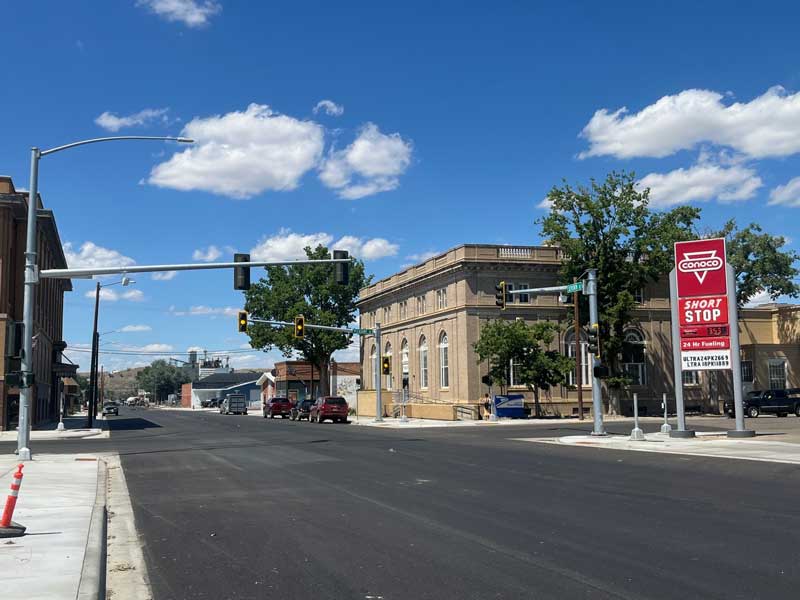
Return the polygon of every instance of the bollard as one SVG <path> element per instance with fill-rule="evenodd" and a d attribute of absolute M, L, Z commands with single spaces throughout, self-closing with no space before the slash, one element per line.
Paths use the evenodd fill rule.
<path fill-rule="evenodd" d="M 10 493 L 7 498 L 0 522 L 0 537 L 18 537 L 24 535 L 26 528 L 12 520 L 13 515 L 23 475 L 22 470 L 24 464 L 19 464 L 17 470 L 14 474 Z"/>
<path fill-rule="evenodd" d="M 668 413 L 667 394 L 663 392 L 662 397 L 662 402 L 664 410 L 664 423 L 661 427 L 660 431 L 664 434 L 669 434 L 672 430 L 671 426 L 668 421 Z"/>
<path fill-rule="evenodd" d="M 631 433 L 630 440 L 633 441 L 644 441 L 645 437 L 642 430 L 639 428 L 638 411 L 638 394 L 634 392 L 633 397 L 634 421 L 634 428 Z"/>

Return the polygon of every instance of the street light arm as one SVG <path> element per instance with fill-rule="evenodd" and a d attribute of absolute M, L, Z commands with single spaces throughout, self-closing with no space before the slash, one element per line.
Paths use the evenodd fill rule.
<path fill-rule="evenodd" d="M 109 137 L 97 138 L 79 141 L 42 151 L 37 153 L 41 157 L 78 146 L 101 142 L 127 140 L 145 140 L 168 141 L 173 141 L 181 143 L 192 143 L 195 141 L 191 138 L 168 136 L 113 136 Z"/>

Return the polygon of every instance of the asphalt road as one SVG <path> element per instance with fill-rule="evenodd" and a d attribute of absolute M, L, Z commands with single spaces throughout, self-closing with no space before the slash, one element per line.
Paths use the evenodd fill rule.
<path fill-rule="evenodd" d="M 156 599 L 209 598 L 352 599 L 617 598 L 796 598 L 800 583 L 800 468 L 789 465 L 566 447 L 513 441 L 513 437 L 554 436 L 589 427 L 552 424 L 444 429 L 390 430 L 334 424 L 312 424 L 210 413 L 123 409 L 119 418 L 110 418 L 112 439 L 37 443 L 37 452 L 118 451 L 121 455 Z M 631 426 L 619 423 L 620 434 Z"/>

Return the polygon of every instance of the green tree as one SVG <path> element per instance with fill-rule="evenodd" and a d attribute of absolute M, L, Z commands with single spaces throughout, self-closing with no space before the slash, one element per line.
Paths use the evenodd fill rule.
<path fill-rule="evenodd" d="M 292 322 L 297 315 L 304 315 L 306 323 L 342 327 L 352 324 L 356 316 L 356 304 L 360 290 L 371 282 L 371 276 L 366 277 L 363 262 L 356 260 L 351 262 L 349 283 L 345 286 L 334 282 L 334 268 L 330 265 L 306 265 L 272 266 L 266 268 L 267 276 L 251 286 L 247 292 L 245 309 L 255 318 Z M 287 357 L 298 354 L 317 368 L 320 375 L 320 395 L 329 395 L 329 372 L 331 357 L 334 352 L 348 347 L 353 335 L 307 328 L 303 339 L 294 339 L 292 327 L 274 327 L 264 324 L 253 324 L 248 327 L 251 347 L 266 350 L 276 347 Z M 305 247 L 305 253 L 309 259 L 331 259 L 331 252 L 325 247 L 320 245 L 315 248 Z"/>
<path fill-rule="evenodd" d="M 179 393 L 181 385 L 190 381 L 189 377 L 179 368 L 169 364 L 163 360 L 156 360 L 136 374 L 136 383 L 142 389 L 149 392 L 154 392 L 155 396 L 153 400 L 157 402 L 161 400 L 165 400 L 170 393 Z"/>
<path fill-rule="evenodd" d="M 479 339 L 473 346 L 479 357 L 479 362 L 489 361 L 489 373 L 494 383 L 502 388 L 507 387 L 509 383 L 511 365 L 514 364 L 515 380 L 534 393 L 535 415 L 541 417 L 540 390 L 548 390 L 553 386 L 565 383 L 569 374 L 574 368 L 574 360 L 564 356 L 557 351 L 548 349 L 555 337 L 558 327 L 551 322 L 539 322 L 528 325 L 523 321 L 515 321 L 498 320 L 484 324 Z"/>

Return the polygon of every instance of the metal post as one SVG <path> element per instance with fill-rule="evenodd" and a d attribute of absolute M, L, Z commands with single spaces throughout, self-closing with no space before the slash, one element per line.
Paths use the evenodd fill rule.
<path fill-rule="evenodd" d="M 634 392 L 633 397 L 634 425 L 634 428 L 631 432 L 630 441 L 644 441 L 645 439 L 643 432 L 639 426 L 638 403 L 638 394 Z"/>
<path fill-rule="evenodd" d="M 374 376 L 376 395 L 376 410 L 375 421 L 379 422 L 383 421 L 382 412 L 382 401 L 381 378 L 381 359 L 381 338 L 380 323 L 376 323 L 374 329 L 376 348 L 376 364 L 371 365 L 375 371 Z"/>
<path fill-rule="evenodd" d="M 726 264 L 726 271 L 729 319 L 731 364 L 732 371 L 735 415 L 735 430 L 727 431 L 727 436 L 733 438 L 747 438 L 755 436 L 755 431 L 746 429 L 744 424 L 743 397 L 741 374 L 741 363 L 738 318 L 738 309 L 735 286 L 735 273 L 732 265 Z"/>
<path fill-rule="evenodd" d="M 677 285 L 677 276 L 676 269 L 672 268 L 669 277 L 670 285 L 671 331 L 673 354 L 673 370 L 677 420 L 677 429 L 669 432 L 671 438 L 690 438 L 695 437 L 695 432 L 686 429 L 685 412 L 683 393 L 683 386 L 680 341 L 680 330 L 678 308 Z"/>
<path fill-rule="evenodd" d="M 89 400 L 87 424 L 87 428 L 92 428 L 95 414 L 95 410 L 97 395 L 97 364 L 99 352 L 98 317 L 100 293 L 101 286 L 99 280 L 96 284 L 96 292 L 92 341 L 92 355 L 90 371 L 90 389 L 91 391 Z"/>
<path fill-rule="evenodd" d="M 593 416 L 594 420 L 592 435 L 597 436 L 602 436 L 606 435 L 603 425 L 602 408 L 602 403 L 600 381 L 598 377 L 593 376 L 592 381 Z M 587 294 L 589 298 L 590 320 L 590 325 L 598 323 L 597 286 L 596 269 L 587 269 Z M 597 356 L 590 353 L 590 364 L 594 367 L 600 364 Z"/>
<path fill-rule="evenodd" d="M 17 452 L 20 460 L 31 460 L 31 452 L 29 447 L 32 403 L 32 388 L 28 386 L 33 368 L 32 346 L 33 330 L 33 309 L 35 286 L 38 281 L 36 261 L 37 253 L 38 166 L 40 152 L 37 147 L 32 147 L 31 152 L 31 163 L 28 202 L 27 227 L 25 261 L 23 319 L 24 329 L 23 338 L 23 352 L 21 360 L 21 371 L 25 380 L 20 391 L 20 400 L 18 424 L 18 445 Z"/>
<path fill-rule="evenodd" d="M 59 422 L 57 427 L 57 431 L 64 431 L 64 425 L 63 421 L 64 415 L 64 410 L 65 396 L 63 388 L 63 381 L 60 377 L 58 380 L 59 394 Z"/>
<path fill-rule="evenodd" d="M 664 423 L 661 427 L 660 431 L 665 434 L 669 434 L 672 430 L 671 426 L 668 421 L 668 413 L 667 394 L 663 392 L 662 397 L 662 402 L 664 410 Z"/>
<path fill-rule="evenodd" d="M 580 336 L 579 295 L 577 291 L 573 293 L 574 313 L 574 329 L 573 329 L 575 344 L 575 352 L 576 372 L 575 380 L 577 388 L 577 397 L 579 413 L 579 420 L 584 420 L 582 384 L 582 346 Z M 577 278 L 574 278 L 574 283 L 577 283 Z"/>
<path fill-rule="evenodd" d="M 402 391 L 402 412 L 400 420 L 402 422 L 408 422 L 408 419 L 406 415 L 406 404 L 408 400 L 408 390 L 405 386 Z"/>

